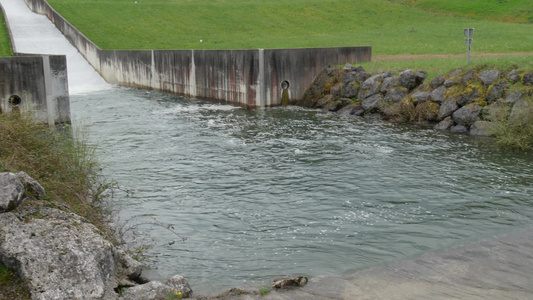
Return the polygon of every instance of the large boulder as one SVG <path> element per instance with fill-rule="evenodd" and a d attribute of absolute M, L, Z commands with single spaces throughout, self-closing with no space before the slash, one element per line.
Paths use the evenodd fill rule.
<path fill-rule="evenodd" d="M 457 102 L 459 106 L 464 106 L 473 102 L 473 101 L 481 96 L 481 94 L 477 88 L 472 88 L 470 92 L 468 92 L 468 91 L 462 94 L 457 98 Z"/>
<path fill-rule="evenodd" d="M 435 89 L 443 84 L 446 79 L 444 75 L 440 75 L 436 77 L 435 77 L 429 84 L 432 89 Z"/>
<path fill-rule="evenodd" d="M 533 112 L 533 107 L 531 103 L 531 102 L 525 100 L 525 98 L 514 103 L 509 116 L 508 119 L 511 124 L 519 125 L 527 123 L 532 121 L 531 119 L 531 115 Z"/>
<path fill-rule="evenodd" d="M 443 131 L 448 130 L 454 125 L 454 122 L 450 115 L 448 116 L 436 125 L 435 125 L 434 129 Z"/>
<path fill-rule="evenodd" d="M 490 104 L 504 96 L 505 92 L 509 85 L 508 82 L 504 81 L 493 85 L 490 89 L 486 98 L 487 103 Z"/>
<path fill-rule="evenodd" d="M 350 98 L 352 98 L 357 97 L 359 90 L 360 87 L 358 82 L 352 81 L 344 85 L 341 93 L 341 97 Z"/>
<path fill-rule="evenodd" d="M 459 107 L 459 106 L 454 98 L 449 98 L 444 101 L 440 107 L 438 114 L 438 119 L 443 119 L 447 117 L 452 115 L 454 111 L 456 111 Z"/>
<path fill-rule="evenodd" d="M 374 110 L 379 109 L 383 100 L 383 96 L 380 94 L 376 94 L 372 96 L 369 96 L 371 97 L 365 99 L 361 104 L 361 105 L 365 112 Z"/>
<path fill-rule="evenodd" d="M 468 128 L 466 126 L 459 124 L 458 125 L 452 126 L 450 129 L 450 130 L 452 133 L 463 134 L 468 133 Z"/>
<path fill-rule="evenodd" d="M 485 70 L 487 71 L 483 71 L 478 77 L 478 79 L 484 84 L 482 85 L 488 86 L 492 85 L 498 78 L 500 74 L 500 72 L 496 70 Z"/>
<path fill-rule="evenodd" d="M 474 72 L 471 68 L 471 70 L 467 71 L 467 73 L 462 76 L 462 80 L 461 78 L 463 84 L 467 84 L 473 77 L 474 76 Z"/>
<path fill-rule="evenodd" d="M 337 111 L 337 114 L 345 116 L 351 116 L 349 115 L 359 116 L 363 114 L 364 113 L 364 109 L 362 108 L 360 103 L 352 103 L 347 105 L 341 109 Z"/>
<path fill-rule="evenodd" d="M 419 91 L 412 94 L 411 97 L 415 105 L 419 103 L 429 101 L 432 93 L 424 91 Z"/>
<path fill-rule="evenodd" d="M 524 85 L 533 85 L 533 72 L 528 72 L 523 75 L 523 77 L 522 81 Z"/>
<path fill-rule="evenodd" d="M 506 96 L 505 99 L 505 103 L 514 103 L 522 99 L 523 95 L 520 91 L 509 91 Z"/>
<path fill-rule="evenodd" d="M 395 86 L 397 86 L 399 83 L 399 77 L 397 76 L 390 76 L 384 78 L 380 87 L 380 90 L 383 94 L 384 93 L 388 91 Z"/>
<path fill-rule="evenodd" d="M 470 125 L 477 121 L 479 115 L 483 107 L 475 103 L 472 103 L 462 107 L 454 112 L 452 115 L 454 122 L 460 125 Z"/>
<path fill-rule="evenodd" d="M 431 100 L 439 104 L 445 101 L 446 97 L 445 98 L 445 93 L 447 88 L 444 86 L 440 86 L 432 91 L 431 92 Z"/>
<path fill-rule="evenodd" d="M 395 88 L 389 89 L 385 96 L 384 100 L 390 102 L 396 103 L 400 101 L 406 97 L 407 95 L 407 91 L 405 88 L 401 87 L 397 88 Z"/>
<path fill-rule="evenodd" d="M 477 121 L 471 125 L 469 133 L 473 136 L 489 136 L 492 123 L 488 121 Z"/>
<path fill-rule="evenodd" d="M 110 242 L 104 239 L 96 227 L 78 216 L 55 208 L 46 206 L 41 201 L 31 200 L 23 202 L 16 211 L 0 214 L 0 262 L 16 271 L 26 282 L 34 300 L 61 299 L 117 299 L 114 289 L 118 284 L 116 275 L 119 259 L 116 249 Z"/>
<path fill-rule="evenodd" d="M 509 82 L 513 84 L 519 81 L 520 80 L 520 76 L 517 70 L 512 70 L 507 76 L 507 80 L 509 80 Z"/>
<path fill-rule="evenodd" d="M 2 172 L 0 175 L 0 213 L 15 209 L 26 197 L 35 197 L 43 200 L 46 194 L 44 188 L 36 181 L 23 171 L 16 174 L 8 172 Z"/>
<path fill-rule="evenodd" d="M 16 174 L 8 173 L 0 173 L 0 197 L 23 199 L 14 210 L 0 212 L 0 263 L 14 270 L 26 283 L 33 299 L 38 300 L 53 299 L 57 300 L 84 299 L 114 300 L 118 298 L 115 289 L 121 284 L 135 285 L 139 280 L 141 273 L 141 264 L 116 247 L 102 235 L 101 231 L 78 215 L 58 209 L 65 206 L 49 201 L 38 200 L 45 198 L 45 191 L 39 183 L 25 173 L 21 172 Z"/>
<path fill-rule="evenodd" d="M 360 88 L 360 90 L 358 94 L 358 98 L 362 100 L 363 100 L 376 94 L 379 93 L 379 89 L 382 78 L 382 77 L 383 76 L 377 75 L 371 77 L 364 81 Z"/>
<path fill-rule="evenodd" d="M 425 80 L 427 76 L 426 72 L 422 71 L 418 72 L 409 69 L 404 71 L 400 73 L 399 78 L 399 84 L 404 87 L 408 89 L 410 91 L 412 90 L 421 84 Z"/>
<path fill-rule="evenodd" d="M 357 72 L 355 71 L 351 71 L 346 73 L 345 73 L 342 79 L 343 84 L 345 84 L 345 85 L 355 80 Z"/>

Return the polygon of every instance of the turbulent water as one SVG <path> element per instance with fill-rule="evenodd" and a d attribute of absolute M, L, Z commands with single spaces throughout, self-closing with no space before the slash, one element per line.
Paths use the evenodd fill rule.
<path fill-rule="evenodd" d="M 195 291 L 205 294 L 221 292 L 229 287 L 260 287 L 275 276 L 301 274 L 309 276 L 345 273 L 396 260 L 472 242 L 530 227 L 533 214 L 532 153 L 509 153 L 493 148 L 485 140 L 436 132 L 428 128 L 412 127 L 340 117 L 326 112 L 290 107 L 248 111 L 241 108 L 148 91 L 118 88 L 110 91 L 70 96 L 74 122 L 87 124 L 93 138 L 98 144 L 98 154 L 107 176 L 118 181 L 122 190 L 115 194 L 114 202 L 128 239 L 132 244 L 142 242 L 153 246 L 145 252 L 150 269 L 145 274 L 158 280 L 177 274 L 186 275 Z"/>

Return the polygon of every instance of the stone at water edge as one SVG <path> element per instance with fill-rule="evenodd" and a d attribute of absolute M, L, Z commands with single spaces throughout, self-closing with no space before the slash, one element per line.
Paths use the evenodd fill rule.
<path fill-rule="evenodd" d="M 128 288 L 122 293 L 119 299 L 122 300 L 152 300 L 167 299 L 175 295 L 180 295 L 180 298 L 186 298 L 191 297 L 193 292 L 188 282 L 183 276 L 176 275 L 163 283 L 158 281 L 154 281 Z"/>
<path fill-rule="evenodd" d="M 450 115 L 448 116 L 434 127 L 434 129 L 443 131 L 448 130 L 454 125 L 454 122 Z"/>
<path fill-rule="evenodd" d="M 475 136 L 489 136 L 490 134 L 490 130 L 493 124 L 491 122 L 487 121 L 477 121 L 471 126 L 470 131 L 470 135 Z"/>
<path fill-rule="evenodd" d="M 438 115 L 439 119 L 443 119 L 447 117 L 452 115 L 459 107 L 455 99 L 453 98 L 447 98 L 442 104 L 439 110 Z"/>
<path fill-rule="evenodd" d="M 454 112 L 452 115 L 454 122 L 460 125 L 470 125 L 477 121 L 479 115 L 483 107 L 478 104 L 474 103 L 472 103 L 462 107 Z"/>
<path fill-rule="evenodd" d="M 294 277 L 289 277 L 277 278 L 272 280 L 271 285 L 274 288 L 284 288 L 299 287 L 304 286 L 308 283 L 308 278 L 304 276 L 298 276 Z"/>
<path fill-rule="evenodd" d="M 44 188 L 39 183 L 24 172 L 20 172 L 16 174 L 8 172 L 2 172 L 0 175 L 0 213 L 9 211 L 14 209 L 26 198 L 32 196 L 43 200 L 46 195 Z"/>
<path fill-rule="evenodd" d="M 113 245 L 102 237 L 96 227 L 74 214 L 70 214 L 54 208 L 46 207 L 37 201 L 25 202 L 17 208 L 16 213 L 11 212 L 0 214 L 0 261 L 5 265 L 15 270 L 26 282 L 34 300 L 61 299 L 67 300 L 74 299 L 117 299 L 114 290 L 120 279 L 116 271 L 119 258 Z"/>
<path fill-rule="evenodd" d="M 378 109 L 383 99 L 383 96 L 380 94 L 376 94 L 366 99 L 361 103 L 362 108 L 366 111 L 375 110 L 373 109 Z"/>

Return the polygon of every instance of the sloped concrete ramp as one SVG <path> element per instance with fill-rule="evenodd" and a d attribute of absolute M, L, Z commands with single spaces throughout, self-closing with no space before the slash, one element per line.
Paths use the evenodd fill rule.
<path fill-rule="evenodd" d="M 112 87 L 94 70 L 77 50 L 44 15 L 40 15 L 32 12 L 26 5 L 23 0 L 0 0 L 0 3 L 3 7 L 7 18 L 8 28 L 11 32 L 14 42 L 14 48 L 17 53 L 32 54 L 45 54 L 66 55 L 67 59 L 67 64 L 69 87 L 70 94 L 82 93 L 99 90 L 108 89 Z"/>

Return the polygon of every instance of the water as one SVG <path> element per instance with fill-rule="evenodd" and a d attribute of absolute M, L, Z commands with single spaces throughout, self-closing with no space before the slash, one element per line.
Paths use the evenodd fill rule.
<path fill-rule="evenodd" d="M 121 219 L 127 225 L 142 224 L 129 231 L 127 237 L 133 245 L 139 241 L 154 244 L 147 252 L 150 269 L 144 273 L 153 279 L 165 279 L 177 273 L 186 276 L 197 293 L 214 294 L 231 287 L 260 287 L 275 276 L 299 274 L 310 276 L 340 274 L 484 239 L 530 227 L 533 209 L 530 203 L 533 195 L 532 178 L 533 156 L 529 153 L 509 153 L 490 147 L 485 140 L 456 135 L 450 135 L 419 127 L 367 122 L 358 118 L 344 118 L 325 112 L 291 107 L 248 111 L 240 108 L 149 91 L 118 88 L 110 91 L 71 96 L 71 106 L 74 117 L 87 123 L 99 147 L 98 153 L 106 175 L 117 180 L 124 192 L 117 193 L 114 200 Z M 170 225 L 185 241 L 165 228 Z"/>
<path fill-rule="evenodd" d="M 97 153 L 107 176 L 119 182 L 121 190 L 116 193 L 113 204 L 131 246 L 152 244 L 152 248 L 145 251 L 149 268 L 143 273 L 153 279 L 164 279 L 176 274 L 186 275 L 197 294 L 214 294 L 235 286 L 250 288 L 263 286 L 275 276 L 300 274 L 311 276 L 341 274 L 481 240 L 531 227 L 533 153 L 506 153 L 493 148 L 480 139 L 445 134 L 418 127 L 366 122 L 362 119 L 344 118 L 324 112 L 291 107 L 249 111 L 240 108 L 147 91 L 111 87 L 107 85 L 45 17 L 31 13 L 21 0 L 0 0 L 6 10 L 18 52 L 67 55 L 72 116 L 75 124 L 86 123 L 99 147 Z"/>

